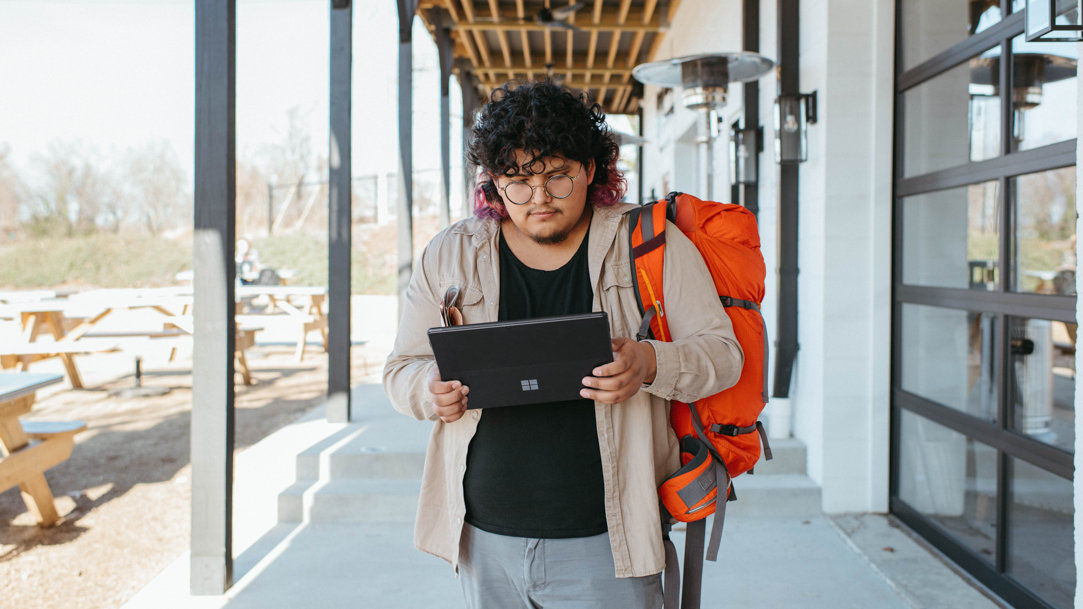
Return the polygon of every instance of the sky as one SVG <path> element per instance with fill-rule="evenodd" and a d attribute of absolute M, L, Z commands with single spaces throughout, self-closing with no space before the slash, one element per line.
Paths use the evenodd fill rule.
<path fill-rule="evenodd" d="M 108 159 L 157 139 L 169 142 L 191 178 L 194 135 L 194 0 L 0 0 L 0 144 L 9 146 L 18 168 L 25 170 L 53 141 L 81 141 Z M 284 141 L 291 109 L 298 111 L 308 129 L 315 155 L 327 156 L 328 126 L 328 0 L 237 0 L 236 63 L 236 119 L 238 159 L 252 158 L 263 145 Z M 397 166 L 397 12 L 394 0 L 354 2 L 353 175 L 394 172 Z M 439 83 L 435 45 L 418 18 L 414 20 L 414 170 L 439 167 L 439 150 L 431 135 L 439 129 Z M 453 84 L 451 100 L 453 138 L 461 117 L 458 88 Z"/>

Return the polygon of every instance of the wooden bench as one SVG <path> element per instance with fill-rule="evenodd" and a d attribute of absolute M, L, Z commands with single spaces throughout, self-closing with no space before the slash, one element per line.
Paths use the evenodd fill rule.
<path fill-rule="evenodd" d="M 10 369 L 18 366 L 24 371 L 28 370 L 31 363 L 52 358 L 61 358 L 73 388 L 84 388 L 81 378 L 73 356 L 120 351 L 120 346 L 117 341 L 108 339 L 81 339 L 79 340 L 41 341 L 34 342 L 10 341 L 0 345 L 0 369 Z"/>
<path fill-rule="evenodd" d="M 54 525 L 59 519 L 52 493 L 44 474 L 46 470 L 70 458 L 74 444 L 74 436 L 85 429 L 86 425 L 81 421 L 49 422 L 22 422 L 19 417 L 30 412 L 35 398 L 34 387 L 26 389 L 17 388 L 0 401 L 0 492 L 19 485 L 25 504 L 39 525 L 45 527 Z M 33 384 L 40 386 L 57 381 L 62 377 L 58 375 L 31 375 Z"/>
<path fill-rule="evenodd" d="M 236 330 L 234 349 L 236 360 L 236 370 L 241 374 L 245 386 L 254 384 L 246 355 L 246 350 L 254 346 L 256 333 L 264 329 L 257 326 L 242 326 L 238 324 Z M 169 332 L 176 331 L 181 332 L 189 341 L 194 331 L 192 316 L 174 316 L 166 319 L 163 325 L 163 332 Z M 171 362 L 175 354 L 175 349 L 172 350 L 169 358 Z"/>

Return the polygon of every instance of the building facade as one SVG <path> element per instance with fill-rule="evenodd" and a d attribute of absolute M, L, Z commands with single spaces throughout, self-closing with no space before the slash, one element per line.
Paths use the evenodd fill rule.
<path fill-rule="evenodd" d="M 771 336 L 779 337 L 780 301 L 780 250 L 797 245 L 797 352 L 785 397 L 775 396 L 764 413 L 771 436 L 800 438 L 809 449 L 808 475 L 820 485 L 826 513 L 891 512 L 1009 603 L 1021 607 L 1071 607 L 1075 603 L 1077 566 L 1073 526 L 1080 502 L 1073 489 L 1076 385 L 1077 129 L 1079 118 L 1078 42 L 1025 42 L 1022 0 L 786 0 L 758 3 L 759 53 L 778 62 L 783 37 L 796 36 L 800 93 L 816 93 L 815 122 L 807 125 L 807 160 L 798 164 L 796 201 L 779 191 L 784 166 L 775 162 L 774 103 L 779 86 L 776 71 L 758 79 L 758 113 L 763 130 L 757 185 L 762 247 L 769 271 L 764 312 Z M 711 166 L 695 150 L 705 134 L 698 112 L 682 106 L 680 91 L 646 85 L 642 94 L 643 187 L 648 196 L 679 189 L 718 200 L 732 200 L 728 133 L 749 113 L 740 84 L 730 86 L 727 104 L 718 113 Z M 652 61 L 697 54 L 741 51 L 749 4 L 740 0 L 682 0 Z M 715 175 L 711 193 L 701 192 L 703 171 Z"/>

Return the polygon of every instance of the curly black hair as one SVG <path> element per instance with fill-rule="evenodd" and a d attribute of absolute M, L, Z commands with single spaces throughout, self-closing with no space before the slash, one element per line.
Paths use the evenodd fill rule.
<path fill-rule="evenodd" d="M 467 149 L 467 160 L 492 175 L 513 175 L 519 173 L 534 173 L 533 168 L 542 164 L 545 158 L 556 155 L 585 164 L 593 161 L 595 172 L 593 180 L 588 188 L 588 200 L 597 205 L 611 205 L 620 200 L 624 191 L 624 177 L 615 167 L 620 147 L 605 121 L 605 115 L 600 105 L 590 101 L 584 93 L 546 80 L 533 82 L 508 83 L 493 91 L 488 102 L 478 114 Z M 503 204 L 490 179 L 485 176 L 476 191 L 476 215 L 492 217 L 507 217 Z M 521 168 L 516 161 L 516 150 L 526 151 L 532 156 Z"/>

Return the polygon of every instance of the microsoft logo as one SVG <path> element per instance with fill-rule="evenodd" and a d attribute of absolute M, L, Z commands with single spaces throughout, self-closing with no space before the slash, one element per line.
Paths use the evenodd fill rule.
<path fill-rule="evenodd" d="M 521 385 L 522 391 L 537 391 L 539 388 L 538 379 L 530 379 L 528 380 L 521 380 Z"/>

